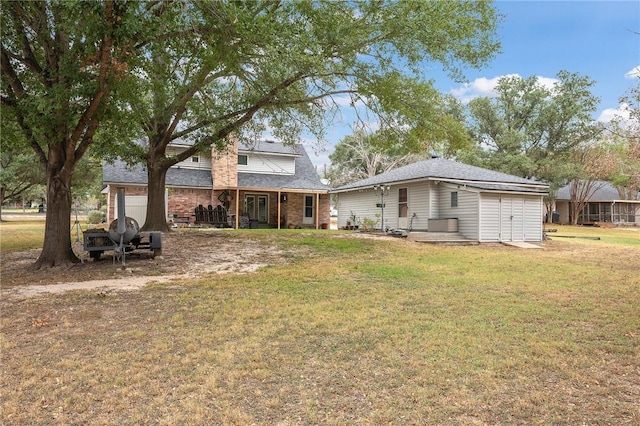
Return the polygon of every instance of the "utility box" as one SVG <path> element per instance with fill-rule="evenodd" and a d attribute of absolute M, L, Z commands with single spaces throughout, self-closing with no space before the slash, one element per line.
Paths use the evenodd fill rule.
<path fill-rule="evenodd" d="M 428 219 L 428 232 L 458 232 L 458 218 L 448 218 L 446 219 Z"/>

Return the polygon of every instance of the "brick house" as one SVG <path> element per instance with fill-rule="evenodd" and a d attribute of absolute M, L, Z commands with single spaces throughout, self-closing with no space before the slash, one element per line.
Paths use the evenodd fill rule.
<path fill-rule="evenodd" d="M 207 210 L 225 208 L 230 227 L 312 228 L 317 229 L 326 227 L 330 219 L 330 204 L 329 187 L 323 184 L 302 145 L 286 146 L 280 143 L 268 141 L 260 141 L 253 146 L 237 143 L 220 153 L 213 150 L 207 155 L 196 155 L 170 168 L 167 173 L 165 204 L 168 222 L 195 223 L 197 218 L 195 211 L 200 206 Z M 147 188 L 147 174 L 143 164 L 130 167 L 119 161 L 113 164 L 103 164 L 103 182 L 107 196 L 107 223 L 115 218 L 117 187 L 125 187 L 126 214 L 137 220 L 140 225 L 144 223 L 146 216 Z M 167 155 L 187 148 L 189 142 L 178 140 L 169 147 Z"/>

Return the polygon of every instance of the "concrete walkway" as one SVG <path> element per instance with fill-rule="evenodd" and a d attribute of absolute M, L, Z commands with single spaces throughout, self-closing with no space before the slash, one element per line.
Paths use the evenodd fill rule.
<path fill-rule="evenodd" d="M 513 241 L 515 242 L 502 242 L 502 244 L 515 247 L 526 249 L 542 249 L 542 247 L 541 246 L 530 243 L 524 242 L 519 242 Z"/>

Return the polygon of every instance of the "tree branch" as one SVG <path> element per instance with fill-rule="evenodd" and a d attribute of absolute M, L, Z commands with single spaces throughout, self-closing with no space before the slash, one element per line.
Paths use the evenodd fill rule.
<path fill-rule="evenodd" d="M 18 99 L 24 96 L 26 92 L 18 76 L 10 62 L 9 53 L 5 47 L 3 43 L 0 43 L 0 66 L 2 70 L 3 79 L 8 82 L 15 98 Z M 5 97 L 3 95 L 3 102 Z"/>
<path fill-rule="evenodd" d="M 108 88 L 106 82 L 112 66 L 112 61 L 111 52 L 113 44 L 113 29 L 114 25 L 113 12 L 113 0 L 107 0 L 105 3 L 105 9 L 106 33 L 99 51 L 98 59 L 100 66 L 100 72 L 97 80 L 98 88 L 89 105 L 85 110 L 68 141 L 67 148 L 67 156 L 74 155 L 73 161 L 75 161 L 85 152 L 92 140 L 93 133 L 81 139 L 81 135 L 93 126 L 97 126 L 97 120 L 94 121 L 96 113 L 102 105 L 104 100 L 107 96 Z M 81 140 L 80 145 L 76 148 L 76 143 Z"/>

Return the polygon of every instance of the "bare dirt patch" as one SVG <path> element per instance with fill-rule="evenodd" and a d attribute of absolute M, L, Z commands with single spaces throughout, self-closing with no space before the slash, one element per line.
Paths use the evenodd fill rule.
<path fill-rule="evenodd" d="M 55 268 L 44 271 L 34 271 L 29 268 L 38 257 L 40 250 L 33 250 L 9 253 L 1 257 L 0 262 L 2 297 L 14 295 L 29 296 L 44 293 L 56 293 L 80 289 L 128 290 L 137 289 L 152 281 L 159 282 L 194 277 L 210 273 L 237 273 L 252 272 L 261 267 L 282 262 L 282 253 L 277 247 L 240 235 L 220 230 L 206 229 L 193 230 L 171 232 L 163 235 L 163 254 L 154 258 L 149 251 L 129 253 L 126 257 L 126 267 L 109 252 L 105 252 L 100 261 L 91 260 L 79 242 L 74 244 L 74 249 L 78 255 L 84 257 L 84 262 L 77 264 L 70 268 Z"/>

